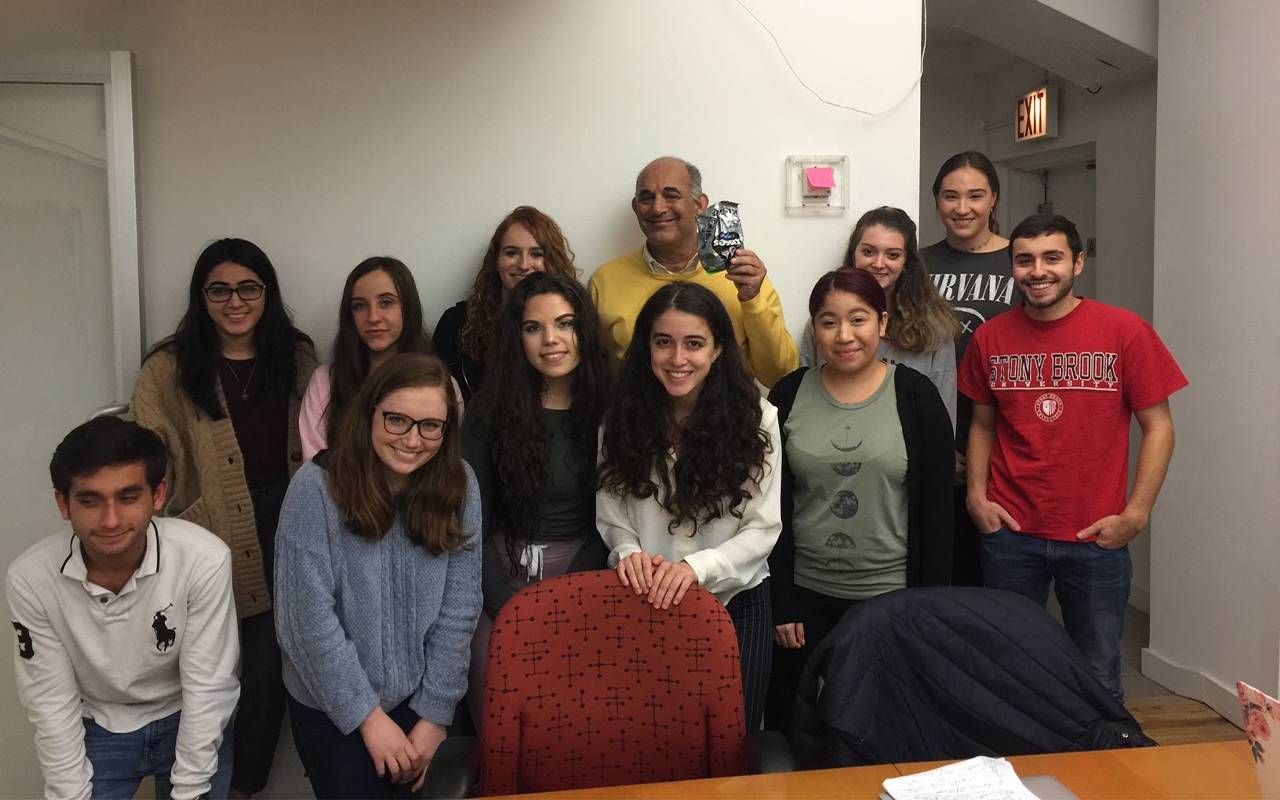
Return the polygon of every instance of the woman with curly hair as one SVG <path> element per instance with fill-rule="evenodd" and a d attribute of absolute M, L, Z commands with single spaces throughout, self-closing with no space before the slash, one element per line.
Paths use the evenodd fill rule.
<path fill-rule="evenodd" d="M 279 650 L 271 613 L 271 581 L 278 517 L 290 477 L 303 463 L 298 424 L 301 397 L 316 364 L 312 340 L 295 327 L 284 302 L 277 273 L 266 253 L 250 240 L 227 238 L 210 243 L 198 256 L 189 282 L 188 307 L 174 334 L 158 343 L 143 361 L 131 402 L 131 414 L 139 424 L 158 433 L 171 456 L 164 516 L 179 517 L 212 531 L 230 547 L 241 643 L 241 690 L 233 737 L 232 793 L 251 795 L 262 791 L 268 781 L 285 707 Z"/>
<path fill-rule="evenodd" d="M 927 376 L 939 390 L 954 429 L 956 413 L 956 365 L 955 340 L 960 331 L 950 306 L 941 296 L 931 280 L 918 246 L 916 225 L 906 211 L 882 205 L 863 214 L 854 227 L 847 246 L 843 266 L 868 270 L 882 288 L 887 299 L 888 328 L 880 343 L 879 357 L 891 363 L 905 365 Z M 813 322 L 806 327 L 805 361 L 808 366 L 821 362 L 815 350 Z"/>
<path fill-rule="evenodd" d="M 527 276 L 537 272 L 545 272 L 575 279 L 574 255 L 561 229 L 553 219 L 532 206 L 519 206 L 502 219 L 494 232 L 468 297 L 445 311 L 437 323 L 433 339 L 437 353 L 447 362 L 451 373 L 461 386 L 464 401 L 468 401 L 483 385 L 485 367 L 493 341 L 503 303 L 512 289 Z"/>
<path fill-rule="evenodd" d="M 904 587 L 946 585 L 950 578 L 952 542 L 952 431 L 939 392 L 928 378 L 910 367 L 882 360 L 882 338 L 893 323 L 886 294 L 872 270 L 845 267 L 821 276 L 811 293 L 809 307 L 822 367 L 799 369 L 777 382 L 768 398 L 778 410 L 782 437 L 782 533 L 769 559 L 776 645 L 766 724 L 775 730 L 789 727 L 795 688 L 806 659 L 852 604 Z"/>
<path fill-rule="evenodd" d="M 388 256 L 375 256 L 363 260 L 347 276 L 339 306 L 338 329 L 333 346 L 333 363 L 316 368 L 304 394 L 299 423 L 304 458 L 310 459 L 334 442 L 342 414 L 372 370 L 398 353 L 418 353 L 433 355 L 434 351 L 424 325 L 420 298 L 412 273 L 403 262 Z M 455 396 L 460 391 L 455 382 Z"/>
<path fill-rule="evenodd" d="M 604 569 L 607 555 L 595 524 L 596 455 L 598 431 L 608 399 L 607 353 L 601 340 L 599 318 L 586 291 L 577 281 L 557 274 L 532 274 L 513 289 L 501 315 L 488 362 L 488 384 L 476 396 L 464 427 L 464 456 L 477 475 L 483 507 L 484 533 L 484 609 L 473 640 L 469 700 L 472 719 L 478 723 L 489 637 L 494 617 L 510 597 L 525 585 L 570 572 Z"/>
<path fill-rule="evenodd" d="M 692 283 L 674 282 L 658 290 L 642 308 L 615 387 L 613 403 L 605 414 L 595 518 L 621 583 L 663 610 L 679 603 L 690 586 L 699 584 L 725 603 L 734 622 L 740 649 L 748 729 L 759 728 L 771 664 L 772 634 L 767 558 L 781 531 L 779 464 L 781 449 L 776 409 L 763 399 L 748 372 L 724 306 L 710 290 Z"/>

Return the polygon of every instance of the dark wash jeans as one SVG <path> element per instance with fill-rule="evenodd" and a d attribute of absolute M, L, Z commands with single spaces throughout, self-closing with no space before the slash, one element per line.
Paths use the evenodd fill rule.
<path fill-rule="evenodd" d="M 316 798 L 323 800 L 330 798 L 408 798 L 413 784 L 395 784 L 388 778 L 378 778 L 375 766 L 358 729 L 349 734 L 342 734 L 324 712 L 298 702 L 286 692 L 290 721 L 296 748 Z M 386 713 L 407 735 L 421 718 L 409 708 L 407 700 Z"/>
<path fill-rule="evenodd" d="M 1064 628 L 1104 686 L 1123 703 L 1124 693 L 1121 678 L 1120 644 L 1131 584 L 1132 566 L 1128 547 L 1109 551 L 1092 541 L 1055 541 L 1002 529 L 982 536 L 982 576 L 987 587 L 1014 591 L 1045 607 L 1049 588 L 1051 580 L 1062 612 Z"/>
<path fill-rule="evenodd" d="M 97 800 L 132 800 L 145 776 L 154 776 L 157 798 L 170 798 L 172 788 L 170 777 L 175 759 L 176 744 L 181 712 L 176 712 L 130 732 L 112 733 L 88 718 L 84 718 L 86 754 L 93 768 L 92 795 Z M 219 748 L 217 769 L 211 780 L 210 797 L 214 800 L 222 800 L 227 797 L 232 769 L 231 731 L 225 731 Z"/>

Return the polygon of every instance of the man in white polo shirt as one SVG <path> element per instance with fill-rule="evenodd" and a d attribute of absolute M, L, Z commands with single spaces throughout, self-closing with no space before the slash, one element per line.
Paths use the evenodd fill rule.
<path fill-rule="evenodd" d="M 230 778 L 229 723 L 240 693 L 236 670 L 239 652 L 229 550 L 217 537 L 196 525 L 177 519 L 153 518 L 166 498 L 167 449 L 155 434 L 131 422 L 111 417 L 92 420 L 72 430 L 55 450 L 50 467 L 58 507 L 72 528 L 39 541 L 8 567 L 6 590 L 17 644 L 15 663 L 19 696 L 33 724 L 47 798 L 132 798 L 144 776 L 155 776 L 158 797 L 226 797 Z"/>

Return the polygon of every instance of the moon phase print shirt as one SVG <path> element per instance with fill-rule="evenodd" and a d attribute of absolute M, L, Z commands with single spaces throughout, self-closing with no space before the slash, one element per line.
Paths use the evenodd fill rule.
<path fill-rule="evenodd" d="M 896 404 L 895 367 L 890 365 L 884 382 L 871 397 L 861 403 L 847 404 L 836 401 L 824 387 L 819 369 L 811 369 L 803 375 L 786 427 L 786 454 L 794 479 L 793 535 L 795 546 L 795 584 L 822 594 L 847 599 L 865 599 L 906 586 L 907 532 L 908 521 L 907 452 Z"/>

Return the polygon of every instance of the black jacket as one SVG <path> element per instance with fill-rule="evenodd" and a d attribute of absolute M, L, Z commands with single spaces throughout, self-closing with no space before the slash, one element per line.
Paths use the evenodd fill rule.
<path fill-rule="evenodd" d="M 1013 592 L 967 587 L 897 590 L 854 606 L 812 654 L 798 686 L 792 745 L 804 768 L 812 768 L 1085 750 L 1153 745 L 1123 705 L 1100 683 L 1063 628 L 1035 603 Z"/>
<path fill-rule="evenodd" d="M 464 402 L 470 402 L 472 398 L 482 387 L 484 370 L 483 365 L 473 359 L 463 351 L 462 332 L 466 314 L 466 301 L 460 301 L 443 312 L 432 335 L 432 343 L 437 355 L 444 361 L 461 388 Z"/>
<path fill-rule="evenodd" d="M 908 459 L 907 477 L 908 497 L 907 566 L 906 582 L 908 587 L 947 585 L 950 581 L 952 566 L 954 513 L 952 488 L 954 472 L 953 438 L 949 417 L 935 386 L 922 373 L 897 364 L 895 378 L 896 402 Z M 793 492 L 795 480 L 786 456 L 786 423 L 806 368 L 802 367 L 784 377 L 773 387 L 768 399 L 778 410 L 783 445 L 782 474 L 782 533 L 769 558 L 774 625 L 800 621 L 794 598 L 794 541 L 792 527 L 794 503 Z"/>

